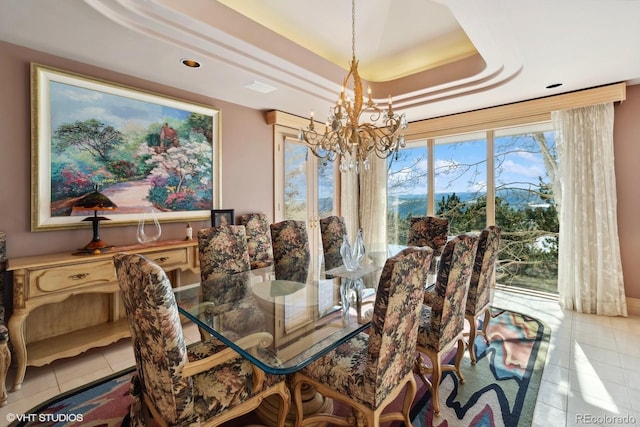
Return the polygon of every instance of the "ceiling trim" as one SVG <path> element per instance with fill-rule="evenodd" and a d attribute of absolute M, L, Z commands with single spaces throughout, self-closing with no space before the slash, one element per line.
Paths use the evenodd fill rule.
<path fill-rule="evenodd" d="M 332 106 L 340 88 L 341 79 L 334 78 L 338 66 L 309 68 L 307 58 L 314 55 L 289 40 L 253 22 L 253 27 L 263 35 L 260 44 L 249 36 L 254 31 L 247 31 L 248 18 L 215 1 L 205 0 L 193 0 L 186 2 L 171 0 L 148 0 L 143 3 L 133 0 L 83 0 L 108 19 L 122 26 L 148 36 L 193 52 L 201 56 L 256 75 L 258 79 L 288 87 L 296 91 L 314 96 L 320 101 Z M 379 103 L 385 101 L 388 95 L 393 97 L 396 110 L 407 110 L 407 117 L 411 116 L 409 110 L 438 101 L 489 90 L 507 83 L 522 71 L 522 60 L 512 46 L 499 41 L 485 24 L 469 28 L 465 25 L 465 31 L 473 33 L 472 41 L 480 53 L 461 60 L 389 82 L 369 83 Z M 466 9 L 453 7 L 452 11 L 457 18 L 468 13 Z M 290 46 L 288 55 L 282 55 L 282 45 Z M 230 21 L 242 21 L 243 25 L 229 26 Z M 500 46 L 500 54 L 492 53 L 495 46 Z M 448 0 L 443 4 L 448 7 L 452 6 Z M 280 45 L 279 52 L 275 45 Z"/>
<path fill-rule="evenodd" d="M 180 5 L 165 5 L 162 0 L 147 0 L 142 7 L 138 2 L 130 0 L 83 0 L 108 19 L 126 28 L 197 54 L 202 58 L 208 58 L 238 69 L 250 72 L 270 82 L 276 82 L 281 85 L 291 86 L 302 92 L 317 96 L 329 103 L 333 102 L 339 82 L 325 78 L 215 27 L 207 22 L 186 14 L 182 10 L 174 9 Z M 208 2 L 210 7 L 225 7 L 215 2 Z M 191 1 L 182 3 L 197 4 Z"/>
<path fill-rule="evenodd" d="M 610 102 L 622 101 L 626 99 L 626 84 L 622 82 L 605 86 L 541 98 L 473 111 L 419 121 L 410 122 L 405 133 L 407 139 L 416 139 L 438 137 L 520 125 L 537 123 L 551 120 L 551 112 L 582 107 Z"/>
<path fill-rule="evenodd" d="M 515 103 L 436 118 L 410 122 L 405 133 L 406 140 L 411 140 L 446 136 L 543 122 L 551 120 L 551 111 L 570 109 L 605 103 L 622 101 L 626 99 L 626 84 L 622 82 L 605 86 Z M 268 125 L 278 125 L 293 129 L 302 129 L 308 125 L 309 119 L 304 118 L 280 111 L 273 110 L 265 113 L 265 120 Z M 323 126 L 320 122 L 317 126 Z"/>

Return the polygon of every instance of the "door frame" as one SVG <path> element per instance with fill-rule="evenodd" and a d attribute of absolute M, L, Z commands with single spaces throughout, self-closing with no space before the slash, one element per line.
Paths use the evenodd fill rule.
<path fill-rule="evenodd" d="M 321 240 L 319 225 L 318 186 L 318 173 L 319 159 L 307 148 L 308 171 L 311 171 L 312 175 L 308 175 L 307 198 L 307 229 L 311 255 L 313 261 L 313 268 L 320 268 Z M 298 131 L 288 126 L 274 125 L 273 130 L 274 168 L 274 223 L 285 219 L 284 209 L 285 203 L 284 196 L 285 172 L 285 166 L 284 145 L 287 139 L 298 142 Z M 334 190 L 334 215 L 340 215 L 340 179 L 338 169 L 334 166 L 333 177 L 335 183 Z"/>

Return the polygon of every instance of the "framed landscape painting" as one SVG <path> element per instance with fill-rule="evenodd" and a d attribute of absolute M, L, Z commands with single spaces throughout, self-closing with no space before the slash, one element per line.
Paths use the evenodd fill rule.
<path fill-rule="evenodd" d="M 219 206 L 220 192 L 220 114 L 219 110 L 31 63 L 32 143 L 32 174 L 31 227 L 33 231 L 83 227 L 82 218 L 93 213 L 72 208 L 85 196 L 97 190 L 118 206 L 108 213 L 109 225 L 136 223 L 145 213 L 153 210 L 160 221 L 183 221 L 210 218 L 211 210 Z"/>

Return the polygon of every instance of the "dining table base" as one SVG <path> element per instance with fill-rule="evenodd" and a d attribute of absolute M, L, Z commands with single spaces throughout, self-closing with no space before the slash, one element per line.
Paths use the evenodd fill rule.
<path fill-rule="evenodd" d="M 305 415 L 310 415 L 318 413 L 332 413 L 333 409 L 333 400 L 324 396 L 317 392 L 315 388 L 307 384 L 303 384 L 302 389 L 303 411 Z M 265 398 L 261 405 L 255 411 L 256 414 L 267 427 L 277 426 L 278 411 L 281 403 L 281 398 L 276 395 L 272 395 Z M 285 427 L 293 427 L 296 423 L 296 412 L 295 403 L 293 400 L 285 422 Z M 329 424 L 325 422 L 314 423 L 312 427 L 325 427 Z"/>

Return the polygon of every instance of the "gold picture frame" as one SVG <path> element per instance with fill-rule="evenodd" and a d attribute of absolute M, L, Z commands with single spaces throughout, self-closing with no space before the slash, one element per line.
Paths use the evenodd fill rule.
<path fill-rule="evenodd" d="M 220 205 L 220 111 L 213 108 L 33 63 L 31 69 L 32 161 L 31 230 L 38 231 L 86 227 L 82 220 L 88 213 L 73 209 L 74 202 L 97 188 L 118 206 L 109 213 L 109 225 L 135 224 L 145 213 L 154 210 L 159 220 L 165 222 L 209 219 L 211 210 Z"/>

